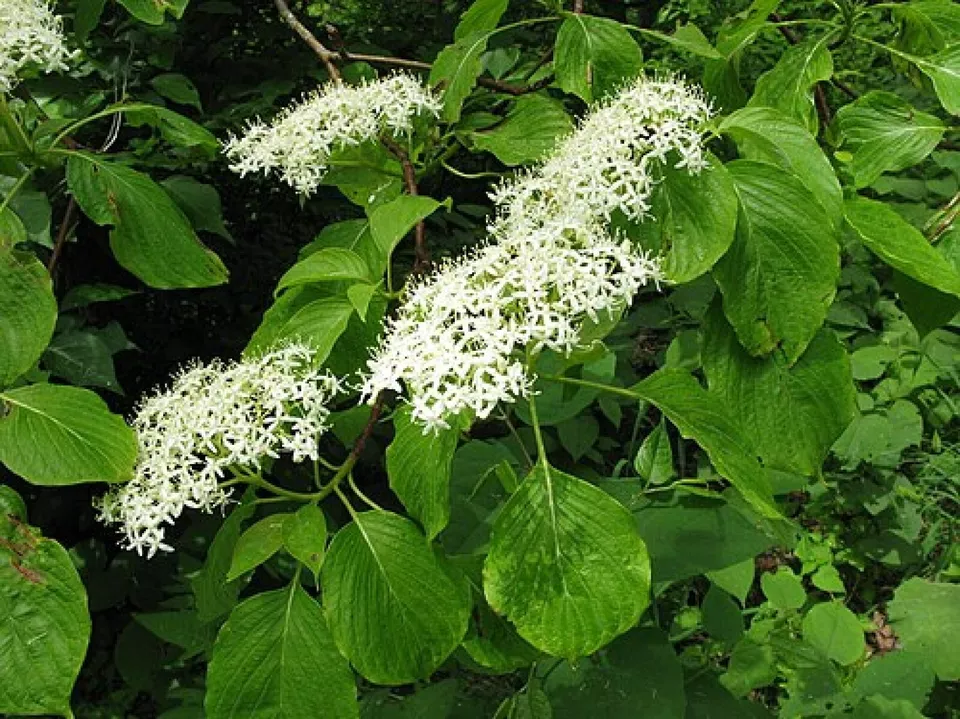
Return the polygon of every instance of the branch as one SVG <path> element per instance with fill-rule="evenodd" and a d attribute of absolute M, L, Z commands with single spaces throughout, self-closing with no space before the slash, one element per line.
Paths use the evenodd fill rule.
<path fill-rule="evenodd" d="M 574 0 L 573 5 L 572 12 L 576 14 L 582 14 L 584 10 L 584 0 Z"/>
<path fill-rule="evenodd" d="M 77 203 L 74 196 L 71 194 L 58 231 L 52 254 L 47 265 L 47 271 L 52 276 L 65 244 L 77 213 Z"/>
<path fill-rule="evenodd" d="M 290 9 L 285 0 L 274 0 L 275 5 L 284 21 L 307 43 L 324 65 L 329 75 L 336 82 L 341 82 L 341 76 L 333 61 L 338 55 L 328 49 L 314 36 L 312 32 L 299 21 Z"/>
<path fill-rule="evenodd" d="M 403 172 L 404 183 L 408 194 L 414 196 L 419 195 L 414 168 L 406 151 L 390 138 L 385 135 L 380 139 L 386 147 L 397 157 L 401 164 Z M 424 220 L 419 220 L 415 228 L 415 260 L 412 272 L 416 274 L 426 271 L 430 264 L 430 255 L 426 240 Z"/>

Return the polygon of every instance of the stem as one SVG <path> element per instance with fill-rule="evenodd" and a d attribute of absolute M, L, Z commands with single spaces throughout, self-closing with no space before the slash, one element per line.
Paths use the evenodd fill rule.
<path fill-rule="evenodd" d="M 58 134 L 50 144 L 51 149 L 56 147 L 63 140 L 68 136 L 75 134 L 76 130 L 90 123 L 103 118 L 122 113 L 126 111 L 147 108 L 152 106 L 141 104 L 135 104 L 131 105 L 116 105 L 105 109 L 73 123 L 69 125 Z"/>
<path fill-rule="evenodd" d="M 534 431 L 535 440 L 538 454 L 538 461 L 545 463 L 547 458 L 543 437 L 539 422 L 535 400 L 535 396 L 531 394 L 528 400 L 531 420 L 531 425 Z"/>
<path fill-rule="evenodd" d="M 445 160 L 441 159 L 440 163 L 447 171 L 456 176 L 465 179 L 474 179 L 497 178 L 502 177 L 501 173 L 495 172 L 489 172 L 469 173 L 457 169 L 448 164 Z"/>
<path fill-rule="evenodd" d="M 554 375 L 540 374 L 540 378 L 560 383 L 570 384 L 619 395 L 635 400 L 641 399 L 638 395 L 629 389 L 586 380 L 579 379 Z"/>
<path fill-rule="evenodd" d="M 582 14 L 584 10 L 584 0 L 573 0 L 573 5 L 572 12 L 576 14 Z"/>
<path fill-rule="evenodd" d="M 47 265 L 47 271 L 52 276 L 65 244 L 77 213 L 77 202 L 72 194 L 70 197 L 62 219 L 52 253 Z"/>
<path fill-rule="evenodd" d="M 0 217 L 6 211 L 11 201 L 22 188 L 32 175 L 34 171 L 34 168 L 30 168 L 18 179 L 0 205 Z"/>
<path fill-rule="evenodd" d="M 293 13 L 285 0 L 274 0 L 275 5 L 284 21 L 298 34 L 315 53 L 324 65 L 332 80 L 337 83 L 342 82 L 341 76 L 333 60 L 337 57 L 337 53 L 330 51 L 314 36 L 312 32 L 301 23 Z"/>
<path fill-rule="evenodd" d="M 32 152 L 32 147 L 31 142 L 18 122 L 17 122 L 9 108 L 5 95 L 0 92 L 0 126 L 9 136 L 10 141 L 20 148 L 20 154 L 28 154 Z"/>
<path fill-rule="evenodd" d="M 404 182 L 408 195 L 415 196 L 419 194 L 415 171 L 408 152 L 386 135 L 382 135 L 381 140 L 385 147 L 397 157 L 402 167 Z M 426 271 L 430 264 L 430 255 L 426 240 L 424 220 L 420 219 L 415 226 L 415 262 L 412 270 L 415 275 Z"/>
<path fill-rule="evenodd" d="M 382 511 L 382 508 L 364 494 L 359 488 L 355 482 L 352 471 L 347 475 L 348 483 L 354 493 L 366 504 L 373 509 Z"/>
<path fill-rule="evenodd" d="M 320 496 L 323 491 L 315 493 L 301 493 L 288 490 L 265 480 L 261 477 L 253 475 L 244 475 L 241 480 L 248 484 L 268 491 L 277 496 L 293 500 L 309 502 L 315 501 L 321 498 Z"/>

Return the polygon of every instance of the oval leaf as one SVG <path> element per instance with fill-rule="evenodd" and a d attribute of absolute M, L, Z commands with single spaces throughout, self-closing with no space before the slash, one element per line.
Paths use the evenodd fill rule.
<path fill-rule="evenodd" d="M 293 286 L 318 282 L 348 280 L 372 281 L 371 273 L 365 262 L 355 253 L 350 250 L 342 248 L 325 248 L 311 254 L 297 263 L 283 275 L 277 286 L 278 291 Z"/>
<path fill-rule="evenodd" d="M 10 384 L 35 364 L 51 339 L 57 319 L 57 304 L 53 293 L 51 280 L 43 265 L 30 254 L 15 252 L 0 246 L 0 388 Z"/>
<path fill-rule="evenodd" d="M 283 544 L 283 529 L 285 521 L 289 515 L 283 514 L 276 514 L 265 518 L 254 524 L 241 535 L 234 549 L 232 560 L 226 578 L 227 582 L 231 582 L 238 577 L 265 562 L 277 552 Z"/>

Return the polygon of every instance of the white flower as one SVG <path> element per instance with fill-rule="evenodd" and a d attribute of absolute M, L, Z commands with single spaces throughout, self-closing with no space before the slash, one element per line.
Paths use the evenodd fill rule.
<path fill-rule="evenodd" d="M 646 216 L 656 181 L 656 166 L 668 163 L 696 174 L 705 167 L 701 125 L 710 115 L 710 108 L 700 91 L 677 80 L 639 78 L 614 97 L 592 109 L 575 132 L 565 139 L 542 165 L 499 188 L 493 196 L 499 210 L 489 229 L 491 242 L 469 256 L 441 267 L 438 272 L 412 289 L 369 363 L 362 394 L 371 399 L 386 389 L 406 393 L 414 418 L 430 430 L 448 427 L 450 418 L 466 410 L 482 420 L 501 402 L 511 402 L 528 395 L 534 379 L 527 370 L 527 355 L 546 348 L 566 355 L 581 345 L 583 323 L 613 317 L 630 304 L 640 287 L 663 280 L 659 261 L 606 230 L 615 210 L 638 222 Z"/>
<path fill-rule="evenodd" d="M 178 375 L 170 388 L 144 400 L 133 422 L 138 437 L 139 453 L 133 480 L 102 497 L 98 507 L 102 522 L 120 525 L 127 546 L 151 557 L 158 550 L 172 550 L 163 540 L 167 523 L 171 525 L 186 507 L 210 512 L 226 503 L 230 494 L 217 485 L 232 468 L 257 473 L 263 458 L 290 454 L 295 462 L 318 458 L 317 440 L 328 428 L 329 402 L 342 388 L 337 378 L 315 367 L 313 349 L 291 344 L 258 358 L 227 364 L 215 361 L 208 365 L 195 365 Z"/>
<path fill-rule="evenodd" d="M 48 0 L 0 0 L 0 92 L 9 92 L 16 86 L 18 74 L 26 67 L 39 67 L 47 73 L 67 69 L 66 62 L 71 56 L 64 43 L 61 18 L 53 12 Z"/>
<path fill-rule="evenodd" d="M 231 169 L 240 174 L 277 171 L 283 180 L 299 192 L 308 195 L 316 190 L 327 171 L 331 154 L 337 150 L 374 140 L 385 130 L 395 135 L 408 132 L 412 129 L 414 118 L 420 114 L 437 115 L 441 107 L 439 99 L 411 75 L 399 73 L 386 78 L 353 86 L 337 83 L 330 83 L 282 111 L 267 125 L 258 120 L 251 124 L 242 137 L 231 137 L 225 145 L 225 153 L 231 161 Z"/>
<path fill-rule="evenodd" d="M 610 236 L 598 223 L 560 234 L 544 229 L 532 236 L 486 245 L 467 257 L 450 262 L 411 291 L 368 365 L 370 373 L 363 387 L 364 396 L 373 397 L 383 390 L 401 391 L 405 385 L 414 418 L 431 431 L 449 426 L 448 419 L 467 410 L 480 419 L 487 417 L 500 402 L 511 402 L 528 394 L 533 379 L 526 370 L 526 351 L 537 352 L 543 348 L 568 353 L 578 346 L 580 330 L 587 319 L 599 321 L 624 309 L 642 286 L 661 277 L 657 261 L 623 241 Z"/>

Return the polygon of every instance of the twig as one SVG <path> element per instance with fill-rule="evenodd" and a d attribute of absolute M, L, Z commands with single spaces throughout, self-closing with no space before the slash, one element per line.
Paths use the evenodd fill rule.
<path fill-rule="evenodd" d="M 337 57 L 337 53 L 329 50 L 314 36 L 312 32 L 299 21 L 290 9 L 285 0 L 274 0 L 275 5 L 284 21 L 302 38 L 318 57 L 324 65 L 331 78 L 336 82 L 341 82 L 341 76 L 333 60 Z"/>
<path fill-rule="evenodd" d="M 62 219 L 52 253 L 47 265 L 47 271 L 52 276 L 65 244 L 77 213 L 77 202 L 72 194 L 70 197 Z"/>
<path fill-rule="evenodd" d="M 572 12 L 576 14 L 581 14 L 584 10 L 584 0 L 573 0 L 573 7 Z"/>
<path fill-rule="evenodd" d="M 380 138 L 385 147 L 397 157 L 401 164 L 403 173 L 404 183 L 408 194 L 416 197 L 419 193 L 414 168 L 407 152 L 389 137 L 385 135 Z M 419 220 L 415 228 L 415 260 L 413 270 L 414 274 L 426 271 L 430 264 L 430 256 L 426 241 L 425 227 L 424 220 Z"/>

